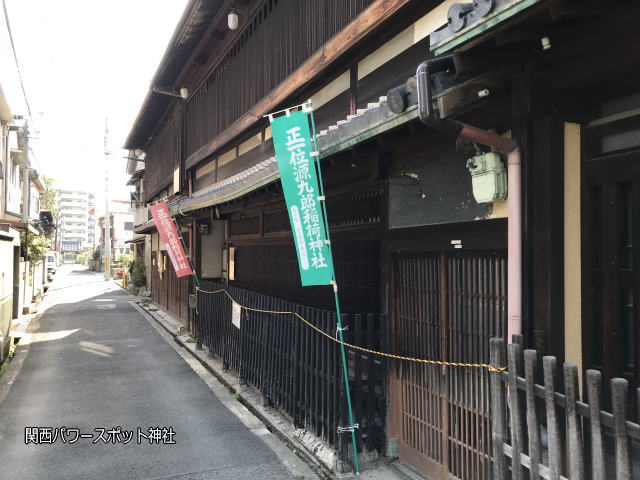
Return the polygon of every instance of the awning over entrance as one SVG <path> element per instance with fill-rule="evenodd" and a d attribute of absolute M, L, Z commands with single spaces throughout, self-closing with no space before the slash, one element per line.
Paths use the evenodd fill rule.
<path fill-rule="evenodd" d="M 144 243 L 145 241 L 145 237 L 139 237 L 128 240 L 127 240 L 123 243 L 128 244 L 135 244 Z"/>
<path fill-rule="evenodd" d="M 79 252 L 82 250 L 82 246 L 80 241 L 62 241 L 60 251 L 63 252 Z"/>

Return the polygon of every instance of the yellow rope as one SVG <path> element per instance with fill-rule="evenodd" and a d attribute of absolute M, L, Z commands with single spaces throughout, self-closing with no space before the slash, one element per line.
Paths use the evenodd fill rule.
<path fill-rule="evenodd" d="M 341 344 L 347 347 L 375 355 L 394 359 L 427 364 L 432 364 L 444 366 L 475 368 L 485 368 L 491 372 L 501 372 L 507 370 L 507 367 L 494 367 L 489 364 L 482 364 L 454 362 L 449 362 L 437 360 L 430 360 L 403 356 L 377 351 L 345 342 L 339 340 L 311 323 L 296 312 L 288 311 L 276 311 L 253 308 L 242 305 L 238 302 L 224 289 L 212 291 L 206 291 L 196 287 L 196 293 L 201 292 L 205 294 L 210 294 L 225 293 L 228 298 L 245 310 L 263 313 L 282 315 L 293 315 L 315 331 L 336 343 Z"/>

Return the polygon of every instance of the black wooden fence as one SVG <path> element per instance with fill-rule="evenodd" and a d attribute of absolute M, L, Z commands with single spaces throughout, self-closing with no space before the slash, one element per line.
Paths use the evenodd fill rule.
<path fill-rule="evenodd" d="M 337 427 L 348 426 L 343 374 L 339 344 L 316 332 L 292 315 L 242 310 L 240 329 L 232 324 L 232 301 L 225 293 L 211 294 L 200 292 L 198 296 L 198 318 L 200 339 L 205 347 L 239 375 L 241 382 L 246 382 L 260 390 L 265 400 L 290 417 L 297 428 L 307 428 L 339 450 L 344 456 L 350 438 L 348 433 L 339 435 Z M 360 427 L 356 430 L 359 450 L 364 446 L 382 451 L 384 443 L 386 364 L 382 359 L 353 349 L 347 349 L 351 393 L 355 419 Z M 332 335 L 336 333 L 337 317 L 335 312 L 316 309 L 255 292 L 211 281 L 204 281 L 201 288 L 206 291 L 225 290 L 242 306 L 275 312 L 296 312 L 317 327 Z M 377 350 L 384 350 L 383 340 L 386 318 L 380 314 L 343 315 L 343 324 L 349 328 L 343 332 L 346 342 Z"/>
<path fill-rule="evenodd" d="M 563 382 L 558 381 L 557 362 L 555 357 L 546 356 L 540 359 L 535 350 L 522 350 L 521 337 L 516 337 L 513 344 L 508 345 L 508 356 L 502 339 L 491 339 L 491 361 L 494 366 L 508 365 L 508 372 L 491 372 L 492 431 L 494 464 L 493 478 L 497 480 L 549 479 L 592 480 L 616 479 L 621 480 L 640 479 L 640 425 L 629 420 L 637 416 L 627 408 L 631 399 L 627 381 L 619 378 L 611 380 L 611 398 L 612 412 L 603 411 L 602 379 L 599 371 L 588 369 L 583 387 L 586 401 L 581 400 L 577 365 L 565 362 L 562 369 Z M 541 378 L 543 385 L 536 383 Z M 637 394 L 640 403 L 640 390 Z"/>

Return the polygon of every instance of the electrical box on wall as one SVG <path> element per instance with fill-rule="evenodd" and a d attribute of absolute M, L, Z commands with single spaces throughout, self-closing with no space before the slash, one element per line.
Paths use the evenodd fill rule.
<path fill-rule="evenodd" d="M 491 202 L 502 201 L 507 198 L 508 188 L 507 176 L 504 165 L 498 152 L 490 152 L 473 157 L 467 161 L 467 165 L 472 177 L 472 187 L 475 200 L 479 203 L 487 203 Z"/>
<path fill-rule="evenodd" d="M 200 235 L 209 235 L 210 233 L 210 225 L 208 222 L 198 223 L 198 230 Z"/>

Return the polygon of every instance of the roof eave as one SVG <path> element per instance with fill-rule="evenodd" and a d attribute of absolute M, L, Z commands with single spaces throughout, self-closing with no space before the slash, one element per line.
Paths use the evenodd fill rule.
<path fill-rule="evenodd" d="M 169 59 L 173 53 L 174 47 L 178 40 L 183 34 L 190 18 L 196 8 L 204 0 L 190 0 L 186 6 L 181 18 L 166 48 L 162 58 L 158 66 L 150 83 L 149 89 L 132 125 L 124 145 L 122 149 L 131 149 L 142 148 L 146 145 L 133 144 L 133 138 L 136 132 L 136 128 L 145 112 L 154 93 L 152 90 L 164 70 Z"/>
<path fill-rule="evenodd" d="M 13 116 L 7 100 L 1 85 L 0 86 L 0 121 L 10 122 L 13 120 Z"/>

